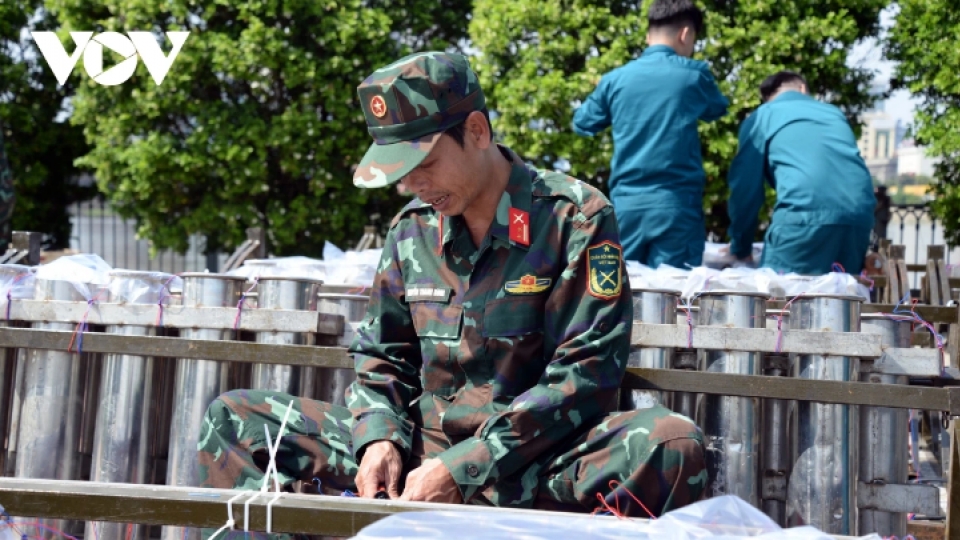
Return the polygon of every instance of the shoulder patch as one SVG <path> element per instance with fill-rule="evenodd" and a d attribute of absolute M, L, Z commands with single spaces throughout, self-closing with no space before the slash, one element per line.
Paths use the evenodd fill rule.
<path fill-rule="evenodd" d="M 600 190 L 585 182 L 561 173 L 550 171 L 539 171 L 538 177 L 533 184 L 533 195 L 537 197 L 559 197 L 571 201 L 587 219 L 591 218 L 611 203 Z"/>
<path fill-rule="evenodd" d="M 395 216 L 391 222 L 390 227 L 391 228 L 395 227 L 405 215 L 420 210 L 429 209 L 433 208 L 418 198 L 415 198 L 410 202 Z"/>
<path fill-rule="evenodd" d="M 602 299 L 612 299 L 618 297 L 621 293 L 623 281 L 622 268 L 622 250 L 620 246 L 611 241 L 605 241 L 588 247 L 587 254 L 588 290 L 590 295 Z"/>

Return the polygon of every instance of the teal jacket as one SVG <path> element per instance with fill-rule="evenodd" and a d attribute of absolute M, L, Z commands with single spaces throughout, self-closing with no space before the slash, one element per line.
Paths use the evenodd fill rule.
<path fill-rule="evenodd" d="M 777 198 L 772 222 L 788 225 L 856 225 L 871 226 L 875 204 L 871 176 L 858 149 L 855 135 L 847 119 L 837 107 L 819 101 L 799 92 L 787 91 L 761 106 L 742 124 L 739 135 L 739 149 L 729 172 L 730 198 L 728 204 L 730 223 L 731 253 L 742 258 L 749 255 L 758 223 L 758 214 L 764 201 L 764 179 L 777 191 Z"/>
<path fill-rule="evenodd" d="M 640 57 L 604 75 L 596 89 L 575 112 L 573 126 L 578 135 L 593 135 L 612 125 L 614 152 L 611 164 L 610 195 L 619 212 L 625 202 L 631 206 L 657 206 L 672 202 L 700 204 L 705 183 L 697 121 L 714 121 L 727 113 L 728 101 L 721 93 L 706 63 L 682 57 L 668 46 L 655 45 L 647 48 Z"/>

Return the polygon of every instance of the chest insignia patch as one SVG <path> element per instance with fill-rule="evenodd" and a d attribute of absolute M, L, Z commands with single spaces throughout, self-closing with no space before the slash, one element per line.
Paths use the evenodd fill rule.
<path fill-rule="evenodd" d="M 517 295 L 534 294 L 542 292 L 550 287 L 552 283 L 552 279 L 548 278 L 538 278 L 532 275 L 529 274 L 522 276 L 519 280 L 507 281 L 503 289 L 509 294 Z"/>
<path fill-rule="evenodd" d="M 621 257 L 622 253 L 621 247 L 610 241 L 606 241 L 590 246 L 587 251 L 588 291 L 592 296 L 603 299 L 611 299 L 619 296 L 623 282 Z"/>
<path fill-rule="evenodd" d="M 406 288 L 405 293 L 406 302 L 445 302 L 449 301 L 452 289 L 446 288 L 424 286 L 422 287 L 410 287 Z"/>

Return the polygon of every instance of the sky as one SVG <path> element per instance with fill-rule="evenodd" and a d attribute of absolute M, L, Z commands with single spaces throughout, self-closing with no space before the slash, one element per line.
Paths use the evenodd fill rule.
<path fill-rule="evenodd" d="M 881 47 L 874 39 L 857 45 L 853 50 L 849 60 L 849 65 L 863 66 L 877 72 L 876 78 L 877 82 L 882 82 L 886 87 L 891 76 L 895 63 L 883 60 Z M 911 124 L 913 119 L 913 113 L 916 103 L 909 92 L 905 90 L 900 90 L 891 94 L 891 98 L 886 101 L 884 109 L 892 118 L 901 120 L 906 124 Z M 881 24 L 884 29 L 889 28 L 893 23 L 893 18 L 896 12 L 894 8 L 887 8 L 881 15 Z"/>

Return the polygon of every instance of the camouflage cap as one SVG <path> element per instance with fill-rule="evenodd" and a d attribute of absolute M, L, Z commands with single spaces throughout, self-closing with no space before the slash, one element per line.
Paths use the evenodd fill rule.
<path fill-rule="evenodd" d="M 433 148 L 443 131 L 464 121 L 470 113 L 485 108 L 485 100 L 476 75 L 471 69 L 465 57 L 458 54 L 439 52 L 426 52 L 408 56 L 373 73 L 358 88 L 358 94 L 368 127 L 368 131 L 375 140 L 354 173 L 354 185 L 366 188 L 383 187 L 398 181 L 421 163 Z"/>

